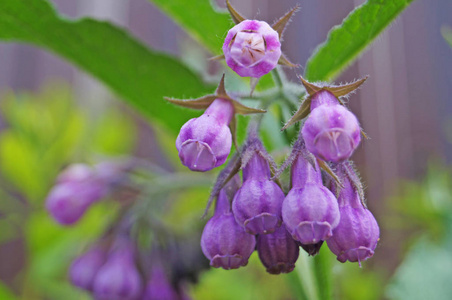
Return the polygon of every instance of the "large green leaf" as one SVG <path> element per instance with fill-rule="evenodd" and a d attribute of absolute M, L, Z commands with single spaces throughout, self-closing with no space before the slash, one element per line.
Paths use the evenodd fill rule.
<path fill-rule="evenodd" d="M 185 30 L 199 42 L 209 49 L 212 52 L 219 55 L 227 32 L 233 25 L 230 15 L 225 10 L 221 11 L 212 7 L 214 1 L 204 0 L 191 1 L 169 0 L 149 0 L 154 3 L 163 11 L 170 16 Z"/>
<path fill-rule="evenodd" d="M 333 80 L 346 67 L 351 64 L 374 39 L 414 0 L 369 0 L 351 12 L 344 20 L 341 25 L 334 27 L 329 33 L 326 41 L 318 47 L 306 64 L 305 77 L 311 81 L 324 80 Z"/>
<path fill-rule="evenodd" d="M 164 123 L 175 133 L 185 121 L 194 114 L 189 111 L 177 108 L 164 102 L 163 96 L 169 96 L 181 98 L 198 96 L 206 92 L 212 92 L 213 88 L 207 86 L 193 73 L 174 58 L 148 49 L 124 31 L 106 22 L 102 22 L 90 19 L 83 19 L 75 21 L 66 20 L 57 15 L 52 7 L 45 0 L 29 0 L 25 1 L 7 0 L 0 0 L 0 39 L 10 41 L 29 43 L 49 50 L 71 61 L 103 82 L 137 108 L 154 119 Z"/>

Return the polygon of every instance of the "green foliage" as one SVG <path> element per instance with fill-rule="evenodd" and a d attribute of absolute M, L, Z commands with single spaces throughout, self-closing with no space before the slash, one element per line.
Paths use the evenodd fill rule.
<path fill-rule="evenodd" d="M 402 201 L 400 201 L 399 210 L 405 217 L 403 222 L 412 222 L 418 229 L 415 242 L 409 250 L 404 260 L 397 270 L 386 290 L 386 296 L 390 299 L 452 299 L 452 287 L 449 282 L 452 275 L 452 229 L 452 183 L 452 171 L 436 166 L 430 168 L 428 175 L 422 184 L 409 184 L 402 191 Z"/>
<path fill-rule="evenodd" d="M 177 108 L 164 102 L 163 97 L 168 96 L 183 98 L 194 97 L 208 92 L 212 92 L 214 87 L 207 86 L 187 68 L 172 57 L 148 49 L 124 31 L 108 23 L 89 19 L 83 19 L 75 22 L 66 20 L 58 16 L 47 1 L 41 0 L 18 1 L 14 0 L 3 0 L 0 12 L 0 39 L 12 41 L 29 43 L 49 50 L 71 61 L 103 82 L 135 107 L 172 131 L 177 132 L 181 126 L 189 117 L 194 117 L 195 113 Z"/>
<path fill-rule="evenodd" d="M 305 75 L 308 80 L 315 81 L 329 81 L 335 78 L 363 52 L 371 43 L 413 0 L 369 0 L 351 12 L 344 20 L 341 25 L 334 27 L 329 33 L 326 41 L 318 47 L 308 61 L 306 65 Z"/>
<path fill-rule="evenodd" d="M 214 5 L 213 1 L 207 0 L 197 0 L 197 2 L 176 0 L 150 0 L 168 15 L 172 16 L 177 23 L 200 43 L 202 44 L 213 53 L 218 54 L 222 53 L 221 49 L 227 32 L 233 25 L 231 18 L 227 11 L 212 7 Z"/>
<path fill-rule="evenodd" d="M 82 295 L 67 282 L 66 270 L 69 262 L 83 247 L 85 243 L 99 235 L 111 221 L 117 210 L 113 203 L 94 205 L 75 227 L 65 228 L 57 225 L 44 209 L 43 201 L 56 176 L 62 167 L 75 159 L 81 162 L 90 160 L 92 155 L 128 154 L 135 143 L 135 128 L 132 122 L 123 114 L 111 107 L 101 116 L 94 120 L 90 120 L 83 111 L 74 104 L 68 89 L 61 88 L 48 88 L 38 95 L 8 93 L 3 96 L 0 111 L 7 126 L 0 134 L 0 170 L 3 182 L 0 186 L 0 211 L 2 215 L 0 219 L 0 244 L 24 234 L 27 253 L 27 262 L 26 269 L 21 275 L 24 280 L 23 297 L 27 299 L 81 299 Z M 0 299 L 9 299 L 1 294 L 5 292 L 0 286 Z M 20 200 L 15 196 L 18 194 L 23 196 Z"/>

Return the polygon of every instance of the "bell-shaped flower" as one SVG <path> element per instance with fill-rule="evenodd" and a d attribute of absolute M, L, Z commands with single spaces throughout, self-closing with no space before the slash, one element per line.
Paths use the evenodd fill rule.
<path fill-rule="evenodd" d="M 282 216 L 285 224 L 288 230 L 294 238 L 302 244 L 316 244 L 332 236 L 334 228 L 338 225 L 340 217 L 337 201 L 333 194 L 322 184 L 321 172 L 317 161 L 313 158 L 311 162 L 305 158 L 306 152 L 301 152 L 297 156 L 292 166 L 291 171 L 292 188 L 284 200 L 282 208 Z"/>
<path fill-rule="evenodd" d="M 338 86 L 328 85 L 318 85 L 308 82 L 300 77 L 308 95 L 298 110 L 286 124 L 283 129 L 307 117 L 301 132 L 308 150 L 317 157 L 325 161 L 336 162 L 340 162 L 349 158 L 358 146 L 361 140 L 361 134 L 365 134 L 361 131 L 359 123 L 355 115 L 346 108 L 340 97 L 346 96 L 357 89 L 367 78 L 362 79 L 352 83 Z"/>
<path fill-rule="evenodd" d="M 247 265 L 250 256 L 255 248 L 256 241 L 254 236 L 249 234 L 236 222 L 231 210 L 231 205 L 226 193 L 225 189 L 222 189 L 218 197 L 214 215 L 207 223 L 203 231 L 201 239 L 201 245 L 203 253 L 210 261 L 210 265 L 217 268 L 230 269 L 235 269 Z"/>
<path fill-rule="evenodd" d="M 354 171 L 346 165 L 344 166 L 339 166 L 338 170 L 341 174 L 341 181 L 344 187 L 340 189 L 338 199 L 339 203 L 340 215 L 341 215 L 339 225 L 333 231 L 333 236 L 327 240 L 327 245 L 332 252 L 337 255 L 337 259 L 341 262 L 349 261 L 362 263 L 361 262 L 373 256 L 376 247 L 379 239 L 379 227 L 376 220 L 372 214 L 362 203 L 359 189 L 345 172 L 345 168 L 352 172 Z"/>
<path fill-rule="evenodd" d="M 286 229 L 284 225 L 282 225 L 274 232 L 270 234 L 260 234 L 257 238 L 257 244 L 256 246 L 260 260 L 266 268 L 267 272 L 271 274 L 290 273 L 295 267 L 295 262 L 297 261 L 299 254 L 299 247 L 296 241 L 291 236 Z"/>
<path fill-rule="evenodd" d="M 234 215 L 238 223 L 250 234 L 260 234 L 273 233 L 282 223 L 281 212 L 282 202 L 285 196 L 281 188 L 271 179 L 271 173 L 268 160 L 263 156 L 264 150 L 260 142 L 256 140 L 256 150 L 251 149 L 247 155 L 251 155 L 250 159 L 243 168 L 243 184 L 236 194 L 233 201 L 232 207 Z"/>
<path fill-rule="evenodd" d="M 230 152 L 232 143 L 235 137 L 235 132 L 229 129 L 236 127 L 234 115 L 237 113 L 242 114 L 261 113 L 266 112 L 263 110 L 247 107 L 230 97 L 226 92 L 224 85 L 224 74 L 214 95 L 208 95 L 197 99 L 183 100 L 168 98 L 164 98 L 174 104 L 184 107 L 198 109 L 205 109 L 205 111 L 200 117 L 191 119 L 183 125 L 176 140 L 176 146 L 182 164 L 186 166 L 193 171 L 205 172 L 221 165 L 225 162 Z"/>
<path fill-rule="evenodd" d="M 360 143 L 361 139 L 361 135 L 359 123 L 355 115 L 339 103 L 335 96 L 329 91 L 323 90 L 312 96 L 311 113 L 303 126 L 302 133 L 307 149 L 316 156 L 326 161 L 339 162 L 349 158 Z"/>

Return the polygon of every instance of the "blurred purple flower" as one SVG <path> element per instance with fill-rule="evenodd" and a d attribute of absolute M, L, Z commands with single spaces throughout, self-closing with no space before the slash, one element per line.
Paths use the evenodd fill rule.
<path fill-rule="evenodd" d="M 135 248 L 128 242 L 121 242 L 109 255 L 106 262 L 98 272 L 95 278 L 93 288 L 95 298 L 101 300 L 131 300 L 138 299 L 142 292 L 142 280 L 140 274 L 137 269 L 135 263 Z"/>
<path fill-rule="evenodd" d="M 61 173 L 57 179 L 57 184 L 52 188 L 47 197 L 46 202 L 46 208 L 56 221 L 63 225 L 70 225 L 76 223 L 91 204 L 103 198 L 108 193 L 108 186 L 102 179 L 98 177 L 94 169 L 86 165 L 76 164 L 69 167 Z"/>
<path fill-rule="evenodd" d="M 94 279 L 98 271 L 104 263 L 106 258 L 106 250 L 104 246 L 100 245 L 95 245 L 86 252 L 74 260 L 71 265 L 69 271 L 69 276 L 72 284 L 78 287 L 88 291 L 92 291 Z"/>
<path fill-rule="evenodd" d="M 168 277 L 163 267 L 157 262 L 153 264 L 149 280 L 146 287 L 142 300 L 179 300 L 180 298 L 177 292 L 168 280 Z"/>

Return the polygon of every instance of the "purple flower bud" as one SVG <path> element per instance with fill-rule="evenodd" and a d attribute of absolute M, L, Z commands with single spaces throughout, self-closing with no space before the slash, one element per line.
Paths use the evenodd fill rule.
<path fill-rule="evenodd" d="M 304 244 L 315 244 L 332 236 L 332 231 L 338 224 L 340 219 L 337 201 L 333 194 L 327 188 L 322 185 L 321 172 L 316 160 L 314 160 L 315 168 L 304 158 L 302 154 L 299 154 L 291 168 L 292 177 L 292 188 L 284 200 L 282 208 L 282 217 L 287 228 L 294 238 Z"/>
<path fill-rule="evenodd" d="M 107 185 L 97 177 L 93 169 L 87 166 L 81 165 L 73 165 L 64 171 L 57 179 L 57 184 L 51 190 L 46 200 L 46 208 L 56 221 L 63 225 L 70 225 L 76 223 L 91 204 L 99 200 L 105 196 L 107 192 Z"/>
<path fill-rule="evenodd" d="M 201 245 L 203 253 L 210 261 L 210 265 L 217 268 L 234 269 L 247 265 L 250 256 L 254 250 L 256 242 L 254 236 L 246 233 L 242 227 L 236 223 L 230 207 L 230 202 L 226 195 L 226 192 L 222 188 L 218 198 L 214 216 L 208 221 L 203 231 L 201 239 Z"/>
<path fill-rule="evenodd" d="M 104 300 L 126 300 L 138 299 L 142 291 L 142 283 L 140 275 L 135 265 L 134 256 L 134 249 L 128 242 L 120 245 L 110 253 L 106 262 L 98 272 L 94 281 L 93 289 L 96 299 Z"/>
<path fill-rule="evenodd" d="M 248 233 L 253 234 L 272 233 L 280 226 L 282 221 L 281 214 L 281 206 L 285 195 L 279 186 L 270 179 L 270 172 L 269 163 L 256 151 L 243 170 L 243 176 L 244 182 L 242 186 L 235 195 L 232 206 L 233 212 L 236 220 Z"/>
<path fill-rule="evenodd" d="M 287 231 L 284 225 L 281 225 L 274 233 L 268 234 L 260 234 L 257 238 L 257 250 L 261 261 L 266 268 L 268 273 L 272 274 L 289 273 L 295 268 L 295 262 L 297 261 L 299 254 L 299 247 Z"/>
<path fill-rule="evenodd" d="M 95 276 L 100 268 L 104 264 L 106 256 L 106 252 L 104 247 L 100 245 L 96 245 L 80 256 L 73 261 L 70 267 L 69 272 L 69 276 L 72 284 L 78 287 L 88 291 L 92 291 L 93 284 Z"/>
<path fill-rule="evenodd" d="M 157 263 L 157 264 L 153 266 L 151 271 L 150 278 L 147 284 L 142 300 L 175 300 L 180 298 L 173 286 L 169 282 L 165 271 L 161 265 Z"/>
<path fill-rule="evenodd" d="M 307 149 L 316 156 L 325 161 L 339 162 L 349 158 L 357 147 L 361 140 L 359 123 L 356 116 L 343 106 L 339 104 L 334 95 L 327 91 L 323 90 L 312 96 L 311 112 L 302 129 L 302 135 L 306 143 Z"/>
<path fill-rule="evenodd" d="M 232 105 L 228 100 L 220 99 L 216 99 L 206 110 L 203 115 L 197 118 L 193 118 L 183 125 L 176 141 L 176 147 L 179 152 L 179 156 L 183 165 L 194 171 L 200 171 L 202 172 L 210 170 L 223 164 L 229 155 L 232 143 L 232 137 L 231 132 L 228 126 L 234 114 L 234 109 Z"/>
<path fill-rule="evenodd" d="M 349 261 L 352 262 L 361 262 L 373 256 L 379 237 L 379 227 L 372 213 L 363 206 L 360 200 L 358 191 L 354 189 L 348 178 L 343 178 L 342 182 L 345 187 L 340 190 L 340 194 L 338 199 L 339 203 L 340 215 L 341 215 L 339 225 L 334 229 L 332 237 L 327 240 L 327 245 L 332 252 L 337 255 L 337 259 L 341 262 Z"/>
<path fill-rule="evenodd" d="M 251 77 L 258 78 L 268 73 L 275 68 L 281 55 L 281 45 L 279 39 L 279 34 L 264 21 L 250 20 L 245 20 L 229 30 L 223 45 L 223 50 L 227 65 L 241 77 Z"/>

